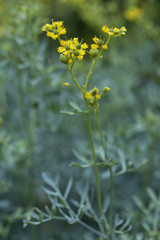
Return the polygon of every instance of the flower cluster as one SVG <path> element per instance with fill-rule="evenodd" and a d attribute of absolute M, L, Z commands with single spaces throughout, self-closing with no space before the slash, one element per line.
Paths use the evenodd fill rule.
<path fill-rule="evenodd" d="M 53 20 L 52 20 L 52 24 L 47 24 L 42 27 L 42 31 L 47 32 L 46 36 L 47 34 L 47 36 L 53 38 L 51 39 L 55 40 L 61 35 L 62 35 L 66 34 L 66 30 L 63 25 L 63 21 L 61 21 L 53 22 Z"/>
<path fill-rule="evenodd" d="M 108 34 L 110 36 L 108 37 L 120 36 L 124 36 L 127 31 L 125 27 L 121 27 L 120 29 L 118 28 L 108 28 L 107 26 L 103 26 L 102 29 L 102 31 Z"/>
<path fill-rule="evenodd" d="M 86 53 L 86 48 L 87 50 L 88 46 L 86 43 L 79 42 L 78 38 L 75 38 L 67 40 L 61 40 L 60 35 L 64 35 L 66 34 L 66 30 L 63 25 L 63 21 L 58 21 L 54 22 L 52 19 L 52 24 L 46 24 L 42 27 L 42 31 L 47 32 L 47 36 L 52 38 L 54 40 L 58 39 L 60 43 L 60 48 L 59 46 L 58 51 L 60 54 L 60 59 L 62 63 L 67 64 L 73 63 L 77 59 L 81 61 Z M 108 40 L 100 38 L 94 37 L 93 40 L 94 43 L 91 46 L 89 53 L 92 58 L 96 58 L 97 57 L 99 58 L 103 50 L 107 50 L 108 48 L 107 44 L 108 44 L 111 37 L 116 36 L 124 36 L 126 32 L 127 31 L 125 27 L 117 28 L 108 28 L 107 26 L 103 26 L 101 31 L 103 31 L 109 35 L 109 39 Z M 99 98 L 99 95 L 95 95 L 94 98 Z M 98 51 L 99 47 L 101 50 L 101 52 Z"/>
<path fill-rule="evenodd" d="M 67 63 L 72 63 L 76 58 L 81 61 L 86 52 L 85 51 L 88 47 L 89 46 L 85 43 L 82 44 L 82 43 L 78 41 L 78 38 L 72 38 L 74 39 L 66 40 L 61 40 L 60 43 L 61 46 L 58 48 L 58 52 L 61 53 L 61 57 L 60 57 L 62 62 Z"/>
<path fill-rule="evenodd" d="M 85 98 L 88 99 L 89 99 L 90 104 L 93 105 L 99 100 L 100 100 L 101 96 L 105 93 L 109 92 L 110 90 L 110 88 L 108 87 L 104 87 L 103 91 L 100 93 L 99 89 L 97 87 L 93 87 L 95 88 L 91 91 L 89 91 L 85 92 Z"/>
<path fill-rule="evenodd" d="M 106 41 L 102 39 L 95 37 L 93 38 L 94 44 L 91 45 L 91 49 L 96 50 L 94 49 L 101 48 L 105 50 L 109 49 L 108 48 Z"/>

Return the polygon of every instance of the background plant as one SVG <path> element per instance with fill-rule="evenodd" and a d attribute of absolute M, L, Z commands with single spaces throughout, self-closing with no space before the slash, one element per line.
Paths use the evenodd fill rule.
<path fill-rule="evenodd" d="M 159 1 L 114 1 L 116 8 L 112 9 L 113 1 L 107 1 L 104 10 L 106 20 L 97 27 L 93 24 L 96 16 L 92 15 L 90 24 L 80 11 L 68 1 L 63 5 L 58 1 L 35 1 L 29 6 L 29 1 L 8 1 L 0 2 L 1 19 L 0 44 L 1 69 L 0 74 L 0 98 L 1 130 L 1 167 L 0 178 L 5 190 L 1 191 L 1 201 L 10 201 L 6 209 L 2 204 L 3 218 L 0 223 L 5 224 L 4 216 L 14 212 L 18 208 L 26 208 L 26 199 L 30 199 L 29 206 L 37 205 L 42 209 L 48 200 L 40 189 L 41 181 L 41 171 L 49 171 L 53 177 L 58 171 L 62 177 L 60 183 L 62 191 L 66 185 L 66 179 L 73 175 L 75 181 L 81 178 L 85 180 L 89 178 L 89 183 L 92 187 L 92 182 L 89 171 L 79 171 L 73 168 L 66 169 L 70 161 L 74 160 L 74 154 L 66 149 L 71 147 L 80 146 L 82 153 L 85 147 L 86 128 L 81 128 L 81 117 L 76 115 L 73 117 L 60 115 L 58 111 L 70 107 L 66 101 L 71 95 L 61 83 L 68 82 L 70 78 L 65 69 L 58 61 L 56 47 L 53 41 L 41 35 L 42 24 L 54 16 L 54 19 L 64 19 L 66 26 L 69 30 L 68 35 L 72 36 L 76 35 L 88 43 L 95 33 L 98 37 L 101 24 L 107 23 L 110 27 L 120 23 L 128 29 L 127 36 L 119 41 L 113 41 L 109 50 L 97 66 L 97 71 L 94 75 L 93 83 L 95 87 L 101 73 L 100 90 L 107 82 L 113 93 L 101 99 L 101 106 L 107 113 L 100 116 L 100 120 L 108 135 L 108 148 L 115 145 L 114 151 L 116 156 L 118 147 L 124 153 L 125 160 L 134 165 L 149 160 L 139 172 L 125 174 L 115 178 L 114 185 L 116 190 L 114 194 L 119 201 L 115 203 L 115 209 L 120 215 L 123 202 L 132 218 L 133 231 L 126 239 L 144 238 L 145 229 L 137 227 L 134 215 L 138 210 L 133 203 L 132 196 L 136 195 L 145 201 L 146 197 L 146 186 L 152 187 L 154 191 L 159 192 L 159 53 L 158 31 L 159 19 Z M 21 14 L 20 6 L 28 6 L 30 13 L 36 4 L 37 9 L 31 19 L 30 32 L 36 34 L 38 42 L 34 44 L 39 52 L 39 61 L 36 60 L 44 71 L 34 71 L 34 77 L 40 79 L 36 86 L 36 100 L 39 104 L 37 122 L 35 134 L 36 138 L 35 144 L 36 148 L 36 163 L 34 169 L 35 181 L 32 190 L 35 197 L 31 196 L 26 190 L 26 185 L 30 188 L 32 184 L 29 184 L 30 172 L 27 159 L 31 157 L 27 129 L 23 124 L 23 119 L 19 112 L 21 103 L 17 89 L 17 82 L 22 83 L 24 91 L 25 101 L 28 101 L 30 93 L 24 82 L 28 84 L 31 78 L 27 74 L 31 68 L 15 69 L 20 63 L 16 55 L 26 56 L 22 59 L 29 59 L 24 51 L 28 45 L 28 53 L 35 59 L 36 53 L 29 48 L 30 44 L 22 45 L 17 49 L 15 42 L 16 35 L 23 40 L 26 28 L 22 19 L 26 13 Z M 75 234 L 77 236 L 78 231 L 85 230 L 77 227 L 75 232 L 68 231 L 67 235 L 56 233 L 57 225 L 53 228 L 52 224 L 43 224 L 35 228 L 39 239 L 68 239 Z M 8 239 L 33 239 L 31 228 L 22 229 L 22 222 L 16 220 L 9 231 Z M 126 18 L 124 14 L 132 6 L 140 8 L 144 14 L 132 21 Z M 81 72 L 87 71 L 87 62 L 75 65 L 75 70 L 77 75 Z M 75 91 L 74 86 L 69 86 L 73 99 Z M 83 239 L 89 239 L 88 234 L 83 232 Z M 8 28 L 12 29 L 10 36 L 12 40 L 8 38 Z M 86 5 L 85 11 L 90 13 L 90 6 Z M 21 32 L 15 24 L 15 20 L 21 27 Z M 112 12 L 112 19 L 108 13 L 110 8 Z M 72 194 L 76 196 L 76 191 L 72 188 Z M 35 24 L 35 20 L 40 22 L 39 27 Z M 103 174 L 102 179 L 107 178 L 107 174 Z M 126 186 L 119 192 L 120 186 Z M 102 19 L 99 14 L 95 19 L 98 23 L 98 16 Z M 30 111 L 30 103 L 27 110 Z M 81 137 L 77 134 L 81 131 Z M 99 133 L 95 132 L 95 138 Z M 73 132 L 69 131 L 72 126 Z M 104 6 L 102 2 L 98 4 Z M 32 65 L 34 70 L 36 65 Z M 75 120 L 79 130 L 75 125 Z M 65 225 L 65 229 L 70 229 Z M 37 8 L 38 4 L 42 6 Z"/>

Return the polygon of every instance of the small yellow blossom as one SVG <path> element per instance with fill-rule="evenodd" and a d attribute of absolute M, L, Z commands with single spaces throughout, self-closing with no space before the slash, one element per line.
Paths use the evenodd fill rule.
<path fill-rule="evenodd" d="M 110 36 L 108 37 L 119 36 L 124 36 L 127 31 L 125 27 L 121 27 L 120 29 L 115 27 L 116 28 L 111 28 L 111 29 L 106 26 L 103 26 L 102 29 L 102 31 L 108 34 Z"/>
<path fill-rule="evenodd" d="M 140 17 L 142 16 L 143 12 L 143 10 L 141 8 L 137 7 L 132 7 L 128 9 L 124 14 L 125 18 L 130 21 L 134 21 Z"/>
<path fill-rule="evenodd" d="M 66 83 L 61 83 L 67 87 L 70 85 L 67 81 Z"/>
<path fill-rule="evenodd" d="M 58 52 L 64 54 L 62 55 L 66 55 L 70 58 L 70 62 L 74 62 L 72 61 L 76 59 L 76 58 L 81 61 L 82 60 L 84 55 L 86 54 L 85 49 L 88 48 L 88 45 L 85 43 L 82 44 L 82 43 L 78 41 L 78 38 L 74 38 L 69 40 L 64 40 L 60 41 L 61 46 L 58 48 Z"/>
<path fill-rule="evenodd" d="M 103 26 L 102 29 L 102 31 L 106 33 L 111 37 L 115 36 L 114 35 L 113 29 L 108 28 L 107 26 Z"/>
<path fill-rule="evenodd" d="M 66 34 L 66 30 L 63 26 L 63 21 L 58 21 L 54 22 L 52 19 L 52 24 L 46 24 L 42 27 L 42 31 L 47 32 L 46 36 L 47 34 L 47 36 L 53 38 L 51 39 L 55 40 L 61 35 L 62 35 Z"/>
<path fill-rule="evenodd" d="M 85 95 L 86 100 L 87 99 L 91 99 L 92 97 L 92 96 L 91 92 L 86 92 Z"/>
<path fill-rule="evenodd" d="M 91 49 L 96 50 L 94 49 L 101 48 L 105 50 L 109 49 L 108 48 L 107 44 L 106 44 L 105 40 L 95 37 L 93 38 L 94 44 L 91 44 Z"/>
<path fill-rule="evenodd" d="M 85 98 L 87 99 L 91 99 L 94 103 L 95 101 L 96 100 L 100 100 L 101 96 L 101 95 L 97 93 L 99 93 L 99 89 L 97 87 L 93 87 L 95 88 L 90 92 L 86 92 L 85 94 Z"/>
<path fill-rule="evenodd" d="M 98 94 L 96 94 L 95 97 L 97 100 L 100 100 L 101 96 Z"/>
<path fill-rule="evenodd" d="M 94 93 L 98 93 L 99 91 L 100 90 L 96 87 L 94 87 L 93 91 Z"/>

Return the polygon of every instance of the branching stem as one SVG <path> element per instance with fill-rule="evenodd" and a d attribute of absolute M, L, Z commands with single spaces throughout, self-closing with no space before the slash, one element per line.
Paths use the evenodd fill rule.
<path fill-rule="evenodd" d="M 98 175 L 98 171 L 97 162 L 95 150 L 93 139 L 91 124 L 90 120 L 90 116 L 88 110 L 88 103 L 86 98 L 84 96 L 84 100 L 86 109 L 86 113 L 88 128 L 90 140 L 91 147 L 93 156 L 94 164 L 94 169 L 95 175 L 96 185 L 97 195 L 99 210 L 100 215 L 102 215 L 102 207 L 101 196 L 100 187 Z"/>

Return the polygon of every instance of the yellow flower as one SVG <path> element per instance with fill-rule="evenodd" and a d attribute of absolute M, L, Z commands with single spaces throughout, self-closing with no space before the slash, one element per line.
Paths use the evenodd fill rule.
<path fill-rule="evenodd" d="M 105 50 L 109 49 L 108 48 L 108 47 L 105 41 L 100 38 L 95 37 L 93 38 L 94 44 L 91 44 L 91 49 L 96 50 L 94 49 L 101 48 Z"/>
<path fill-rule="evenodd" d="M 86 92 L 85 95 L 86 100 L 87 99 L 91 99 L 92 97 L 92 96 L 91 92 Z"/>
<path fill-rule="evenodd" d="M 102 31 L 106 33 L 111 37 L 115 36 L 114 35 L 113 29 L 108 28 L 107 26 L 103 26 L 102 29 Z"/>
<path fill-rule="evenodd" d="M 95 98 L 98 100 L 100 100 L 101 96 L 97 94 L 96 93 Z"/>
<path fill-rule="evenodd" d="M 134 21 L 140 17 L 142 16 L 143 12 L 143 10 L 141 8 L 137 7 L 132 7 L 130 8 L 126 11 L 125 11 L 124 15 L 126 19 L 130 21 Z"/>
<path fill-rule="evenodd" d="M 68 82 L 66 83 L 61 83 L 67 87 L 70 85 Z"/>
<path fill-rule="evenodd" d="M 96 87 L 95 86 L 92 92 L 93 95 L 97 94 L 99 91 L 100 90 Z"/>
<path fill-rule="evenodd" d="M 58 34 L 54 34 L 53 32 L 47 32 L 46 36 L 49 37 L 50 37 L 54 40 L 56 40 L 58 36 Z"/>
<path fill-rule="evenodd" d="M 101 96 L 101 95 L 97 93 L 99 93 L 99 89 L 97 87 L 93 87 L 95 88 L 90 92 L 86 92 L 85 94 L 85 98 L 87 99 L 91 99 L 94 103 L 95 101 L 96 100 L 100 100 Z"/>
<path fill-rule="evenodd" d="M 42 31 L 47 32 L 47 34 L 45 34 L 49 37 L 52 37 L 53 40 L 55 40 L 61 35 L 62 35 L 66 34 L 66 30 L 63 26 L 63 21 L 59 21 L 55 22 L 52 20 L 52 24 L 46 24 L 42 27 Z"/>
<path fill-rule="evenodd" d="M 78 40 L 78 38 L 74 38 L 69 40 L 64 40 L 60 41 L 61 46 L 58 48 L 58 52 L 68 56 L 70 58 L 70 62 L 74 62 L 72 61 L 76 59 L 76 58 L 81 61 L 86 52 L 85 51 L 86 48 L 88 48 L 88 45 L 85 43 L 81 44 Z"/>
<path fill-rule="evenodd" d="M 120 29 L 115 27 L 116 28 L 111 28 L 111 29 L 106 26 L 103 26 L 102 29 L 102 31 L 108 34 L 110 36 L 108 37 L 119 36 L 124 36 L 127 31 L 125 27 L 121 27 Z"/>

